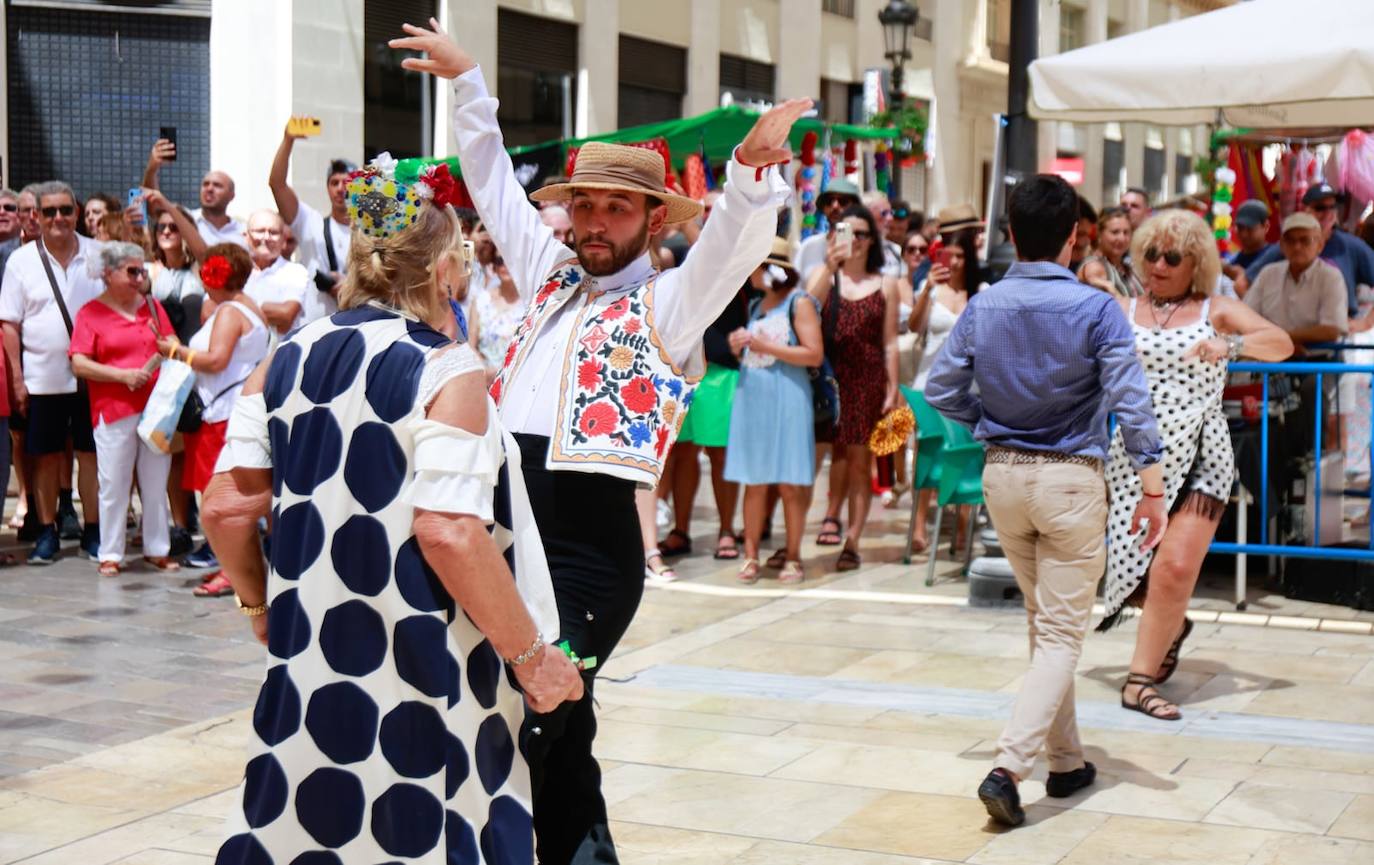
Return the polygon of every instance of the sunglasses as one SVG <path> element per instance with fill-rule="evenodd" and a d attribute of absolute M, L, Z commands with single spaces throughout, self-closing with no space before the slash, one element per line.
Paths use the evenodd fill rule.
<path fill-rule="evenodd" d="M 925 254 L 928 247 L 925 245 L 911 245 L 906 247 L 905 251 L 908 253 Z"/>
<path fill-rule="evenodd" d="M 1169 267 L 1178 267 L 1183 261 L 1185 254 L 1175 250 L 1161 253 L 1156 247 L 1149 247 L 1145 252 L 1144 256 L 1146 261 L 1152 264 L 1157 262 L 1162 258 Z"/>
<path fill-rule="evenodd" d="M 76 212 L 75 205 L 67 205 L 40 207 L 40 212 L 44 218 L 51 219 L 56 217 L 59 213 L 64 217 L 72 217 Z"/>
<path fill-rule="evenodd" d="M 871 236 L 871 232 L 864 230 L 857 230 L 852 232 L 852 236 L 856 239 L 868 240 Z"/>
<path fill-rule="evenodd" d="M 148 274 L 144 267 L 140 266 L 130 266 L 123 269 L 128 278 L 135 281 L 141 280 L 147 278 Z"/>
<path fill-rule="evenodd" d="M 0 211 L 11 213 L 17 213 L 19 209 L 17 204 L 13 203 L 0 204 Z"/>
<path fill-rule="evenodd" d="M 162 223 L 157 226 L 157 231 L 160 233 L 174 234 L 179 232 L 179 230 L 175 223 Z"/>

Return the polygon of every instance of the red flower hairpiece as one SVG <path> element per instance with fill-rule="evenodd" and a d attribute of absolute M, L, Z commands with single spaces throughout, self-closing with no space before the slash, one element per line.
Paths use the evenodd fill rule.
<path fill-rule="evenodd" d="M 213 290 L 223 290 L 232 274 L 233 267 L 224 255 L 215 255 L 209 257 L 202 265 L 200 275 L 201 281 L 205 288 Z"/>
<path fill-rule="evenodd" d="M 420 182 L 429 188 L 431 192 L 431 201 L 436 205 L 441 207 L 458 203 L 458 185 L 456 179 L 452 176 L 447 163 L 439 163 L 426 169 L 419 178 Z"/>

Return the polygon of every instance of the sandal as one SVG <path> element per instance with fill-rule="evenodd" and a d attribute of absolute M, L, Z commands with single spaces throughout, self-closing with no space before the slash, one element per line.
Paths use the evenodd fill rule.
<path fill-rule="evenodd" d="M 787 561 L 785 549 L 780 549 L 773 553 L 765 562 L 765 567 L 772 570 L 777 570 L 783 568 Z"/>
<path fill-rule="evenodd" d="M 690 537 L 687 533 L 673 528 L 660 545 L 659 552 L 663 558 L 674 557 L 689 554 L 692 548 L 692 542 Z"/>
<path fill-rule="evenodd" d="M 673 568 L 667 564 L 660 549 L 654 548 L 646 551 L 645 558 L 645 575 L 647 580 L 654 582 L 666 583 L 676 581 L 678 576 Z M 658 563 L 657 567 L 652 563 L 656 560 Z"/>
<path fill-rule="evenodd" d="M 100 561 L 98 567 L 98 574 L 102 577 L 116 577 L 120 575 L 121 571 L 121 567 L 119 563 L 111 561 Z"/>
<path fill-rule="evenodd" d="M 193 594 L 198 597 L 222 597 L 234 594 L 233 586 L 224 575 L 222 571 L 216 573 L 212 579 L 193 589 Z"/>
<path fill-rule="evenodd" d="M 841 534 L 842 526 L 838 519 L 834 517 L 825 517 L 821 524 L 821 529 L 816 539 L 816 544 L 820 546 L 834 546 L 839 545 L 844 541 Z M 834 526 L 833 530 L 827 527 Z"/>
<path fill-rule="evenodd" d="M 1178 707 L 1162 696 L 1154 685 L 1158 683 L 1147 674 L 1131 672 L 1122 688 L 1121 703 L 1122 708 L 1140 713 L 1157 720 L 1176 721 L 1183 719 Z M 1141 686 L 1134 704 L 1128 703 L 1125 694 L 1126 688 L 1134 685 Z M 1173 706 L 1171 715 L 1168 707 Z"/>
<path fill-rule="evenodd" d="M 760 568 L 759 561 L 755 558 L 746 558 L 743 561 L 737 574 L 737 580 L 741 583 L 752 585 L 758 581 Z"/>
<path fill-rule="evenodd" d="M 837 561 L 837 571 L 850 571 L 855 570 L 861 567 L 862 561 L 861 557 L 857 551 L 847 546 L 841 552 Z"/>
<path fill-rule="evenodd" d="M 177 572 L 181 569 L 180 564 L 169 556 L 144 556 L 143 561 L 151 566 L 157 571 L 166 573 Z"/>
<path fill-rule="evenodd" d="M 1183 629 L 1166 654 L 1160 668 L 1160 672 L 1155 678 L 1155 684 L 1163 684 L 1170 679 L 1179 666 L 1179 653 L 1182 645 L 1193 629 L 1193 622 L 1185 617 Z"/>
<path fill-rule="evenodd" d="M 737 560 L 740 556 L 740 551 L 737 545 L 738 541 L 735 535 L 727 531 L 722 531 L 719 535 L 716 549 L 714 553 L 713 558 L 717 560 Z"/>
<path fill-rule="evenodd" d="M 805 576 L 801 561 L 792 560 L 786 562 L 778 578 L 780 583 L 794 585 L 803 582 Z"/>

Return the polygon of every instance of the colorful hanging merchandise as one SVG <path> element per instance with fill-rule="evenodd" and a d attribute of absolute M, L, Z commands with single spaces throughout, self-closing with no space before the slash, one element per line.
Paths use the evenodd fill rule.
<path fill-rule="evenodd" d="M 1318 162 L 1314 153 L 1305 145 L 1300 145 L 1283 156 L 1280 168 L 1280 214 L 1285 217 L 1299 209 L 1302 198 L 1309 187 L 1319 181 Z"/>
<path fill-rule="evenodd" d="M 1234 187 L 1237 177 L 1236 172 L 1228 167 L 1222 167 L 1217 169 L 1214 175 L 1215 185 L 1212 207 L 1214 236 L 1220 253 L 1225 256 L 1234 250 L 1230 235 L 1233 222 L 1232 211 L 1232 203 L 1234 199 Z"/>
<path fill-rule="evenodd" d="M 1334 148 L 1327 164 L 1326 179 L 1336 191 L 1347 193 L 1356 206 L 1351 208 L 1357 213 L 1362 212 L 1366 203 L 1374 199 L 1374 140 L 1362 130 L 1351 130 Z"/>
<path fill-rule="evenodd" d="M 843 149 L 845 178 L 857 185 L 861 184 L 860 172 L 861 166 L 857 140 L 852 139 L 845 141 Z"/>
<path fill-rule="evenodd" d="M 687 197 L 700 201 L 704 199 L 707 191 L 707 185 L 705 171 L 701 156 L 697 154 L 689 154 L 684 163 L 682 176 L 683 188 Z"/>
<path fill-rule="evenodd" d="M 895 194 L 891 182 L 890 162 L 892 155 L 889 150 L 886 142 L 879 142 L 875 145 L 874 156 L 874 179 L 876 189 L 891 197 Z"/>
<path fill-rule="evenodd" d="M 804 239 L 818 232 L 817 220 L 817 170 L 816 147 L 819 137 L 813 132 L 807 132 L 803 139 L 801 149 L 801 168 L 798 173 L 796 183 L 801 204 L 802 218 L 801 235 Z"/>

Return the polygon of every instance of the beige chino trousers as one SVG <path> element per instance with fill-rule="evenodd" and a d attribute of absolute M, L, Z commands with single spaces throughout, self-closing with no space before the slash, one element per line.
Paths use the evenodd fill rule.
<path fill-rule="evenodd" d="M 1101 468 L 1069 463 L 1038 461 L 1018 464 L 987 463 L 983 476 L 985 504 L 1024 598 L 1029 627 L 1030 665 L 1022 684 L 1009 721 L 999 739 L 996 765 L 1025 779 L 1031 773 L 1036 757 L 1044 749 L 1052 772 L 1064 772 L 1083 767 L 1084 759 L 1076 721 L 1074 689 L 1075 672 L 1106 558 L 1105 537 L 1108 508 L 1105 483 Z"/>

